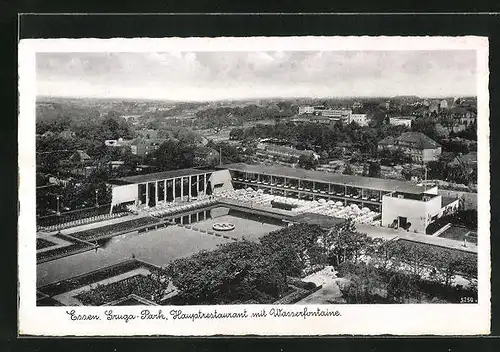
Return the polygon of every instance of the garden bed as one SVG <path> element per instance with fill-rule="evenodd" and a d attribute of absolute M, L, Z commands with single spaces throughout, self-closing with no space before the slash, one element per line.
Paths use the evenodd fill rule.
<path fill-rule="evenodd" d="M 70 245 L 65 246 L 47 250 L 36 254 L 37 264 L 42 263 L 53 260 L 83 252 L 96 248 L 98 246 L 82 241 L 78 240 L 70 236 L 62 234 L 57 234 L 53 236 L 55 237 L 71 243 Z"/>
<path fill-rule="evenodd" d="M 139 274 L 113 283 L 105 285 L 100 285 L 96 288 L 85 291 L 75 296 L 81 303 L 87 306 L 98 306 L 115 301 L 133 294 L 146 299 L 154 301 L 155 300 L 152 296 L 152 293 L 161 289 L 162 285 L 159 281 L 151 279 L 150 277 Z"/>
<path fill-rule="evenodd" d="M 140 268 L 146 268 L 151 271 L 159 270 L 157 266 L 134 259 L 127 261 L 115 265 L 104 268 L 75 277 L 44 286 L 37 289 L 41 292 L 50 296 L 54 296 L 60 294 L 79 288 L 128 272 Z"/>
<path fill-rule="evenodd" d="M 37 238 L 36 241 L 36 250 L 38 250 L 54 246 L 58 245 L 57 244 L 51 241 L 41 238 Z"/>

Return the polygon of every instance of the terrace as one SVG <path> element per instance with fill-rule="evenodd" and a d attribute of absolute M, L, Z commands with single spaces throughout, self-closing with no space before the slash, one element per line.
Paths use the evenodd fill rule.
<path fill-rule="evenodd" d="M 392 192 L 385 195 L 394 198 L 403 199 L 407 199 L 419 201 L 426 202 L 438 196 L 434 194 L 421 193 L 423 194 L 415 194 L 399 192 Z"/>

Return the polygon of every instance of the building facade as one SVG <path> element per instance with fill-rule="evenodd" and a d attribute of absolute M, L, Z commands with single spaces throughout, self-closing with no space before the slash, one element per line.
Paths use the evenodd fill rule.
<path fill-rule="evenodd" d="M 221 166 L 214 170 L 184 169 L 127 177 L 110 181 L 112 188 L 112 205 L 127 204 L 134 204 L 145 207 L 153 207 L 160 203 L 171 202 L 188 201 L 201 195 L 217 194 L 222 191 L 251 188 L 269 194 L 308 200 L 330 200 L 348 205 L 356 204 L 360 207 L 365 207 L 380 213 L 381 225 L 385 227 L 400 228 L 413 232 L 425 233 L 427 226 L 443 214 L 448 209 L 458 207 L 458 200 L 444 204 L 441 196 L 437 194 L 437 187 L 427 187 L 404 181 L 336 174 L 277 166 L 251 165 L 238 163 Z"/>
<path fill-rule="evenodd" d="M 360 126 L 368 126 L 368 123 L 367 114 L 351 114 L 352 123 L 353 122 L 354 122 L 358 124 Z"/>
<path fill-rule="evenodd" d="M 389 120 L 390 125 L 399 126 L 405 126 L 411 128 L 413 121 L 416 118 L 411 116 L 406 116 L 404 117 L 390 117 Z"/>
<path fill-rule="evenodd" d="M 433 161 L 437 161 L 443 149 L 439 144 L 424 134 L 419 132 L 407 132 L 396 138 L 389 136 L 382 140 L 378 144 L 378 149 L 381 150 L 385 149 L 392 150 L 399 150 L 410 156 L 413 162 L 418 163 Z"/>

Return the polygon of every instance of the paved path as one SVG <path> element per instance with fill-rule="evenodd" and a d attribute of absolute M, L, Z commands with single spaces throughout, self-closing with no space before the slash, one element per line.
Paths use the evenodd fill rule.
<path fill-rule="evenodd" d="M 314 282 L 317 286 L 322 285 L 322 288 L 312 294 L 297 302 L 296 304 L 329 304 L 335 302 L 337 302 L 342 299 L 342 294 L 337 283 L 336 271 L 332 266 L 328 266 L 321 270 L 306 277 L 301 280 L 307 282 Z"/>
<path fill-rule="evenodd" d="M 119 223 L 135 219 L 146 216 L 147 215 L 134 215 L 130 214 L 132 215 L 127 215 L 120 217 L 102 221 L 95 222 L 78 226 L 77 226 L 62 230 L 60 231 L 64 234 L 69 234 L 86 230 L 105 226 Z"/>

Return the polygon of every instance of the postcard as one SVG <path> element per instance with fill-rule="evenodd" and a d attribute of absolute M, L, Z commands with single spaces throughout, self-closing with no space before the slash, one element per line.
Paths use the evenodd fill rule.
<path fill-rule="evenodd" d="M 125 39 L 26 39 L 19 42 L 19 308 L 19 334 L 37 336 L 201 336 L 224 335 L 303 336 L 326 335 L 482 335 L 490 333 L 490 251 L 488 37 L 352 37 L 145 38 Z"/>

